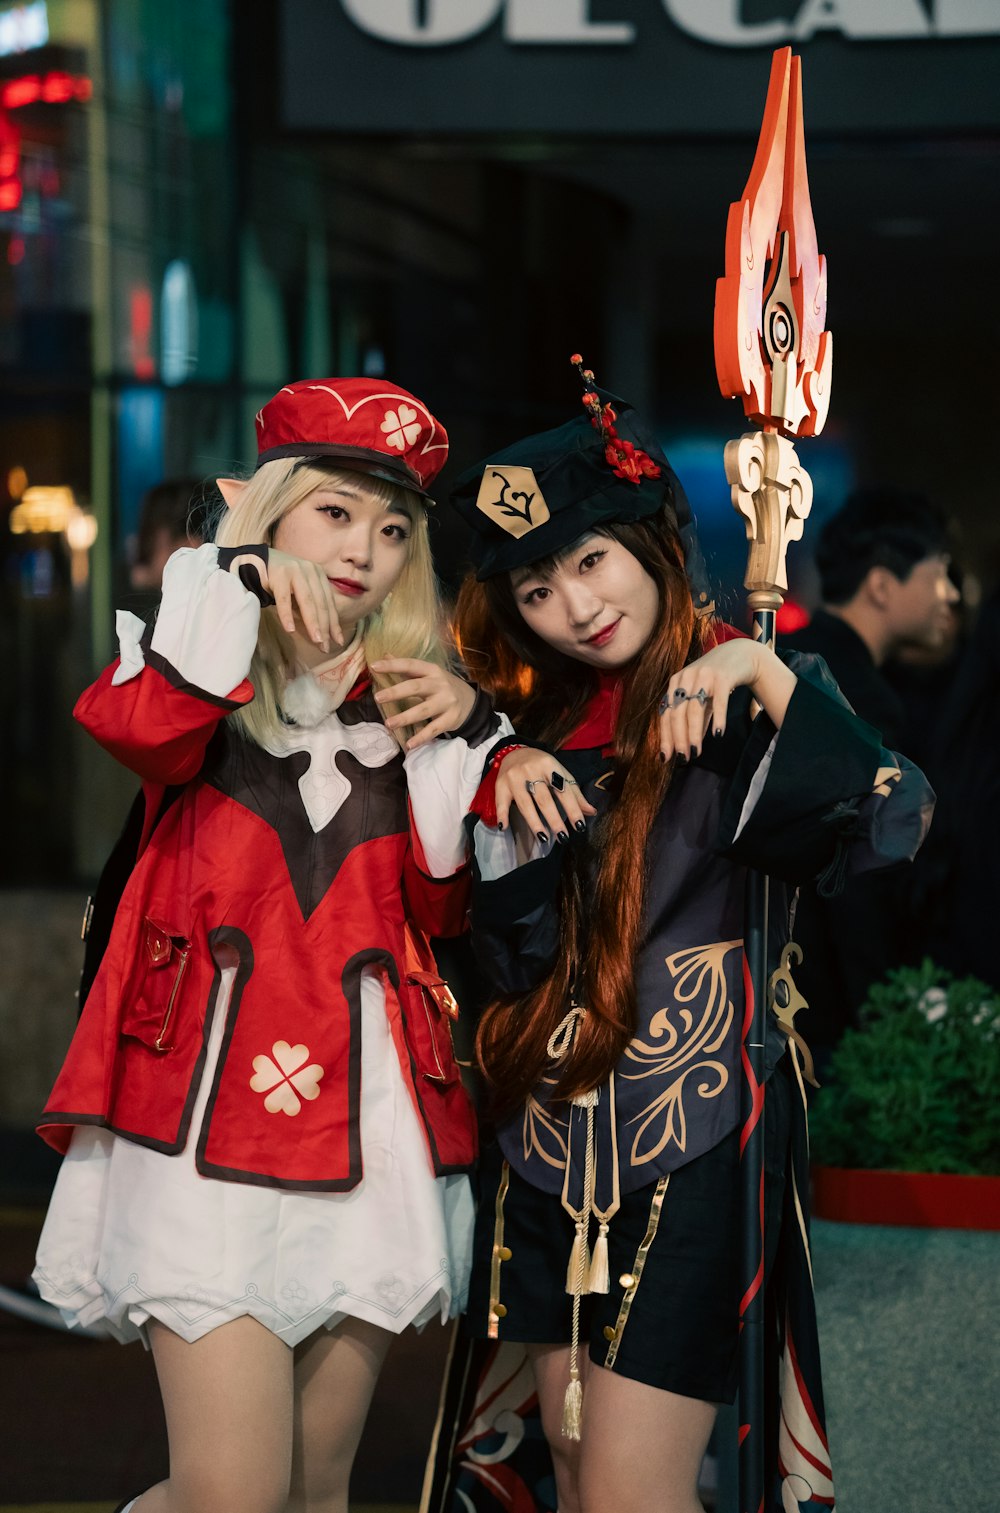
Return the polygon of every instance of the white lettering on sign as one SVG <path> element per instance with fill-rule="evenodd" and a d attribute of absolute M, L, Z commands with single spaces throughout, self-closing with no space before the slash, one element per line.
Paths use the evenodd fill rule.
<path fill-rule="evenodd" d="M 756 23 L 745 23 L 741 18 L 742 0 L 662 0 L 664 8 L 680 29 L 704 41 L 736 46 L 781 45 L 787 43 L 792 35 L 790 23 L 784 20 L 773 20 Z"/>
<path fill-rule="evenodd" d="M 729 47 L 773 46 L 807 41 L 819 33 L 836 32 L 849 39 L 861 41 L 1000 35 L 1000 0 L 842 0 L 803 0 L 793 19 L 749 22 L 743 18 L 743 0 L 660 0 L 666 14 L 680 30 L 703 41 Z M 346 15 L 362 30 L 381 39 L 407 46 L 439 46 L 466 41 L 482 33 L 502 15 L 504 39 L 510 44 L 583 44 L 626 45 L 635 42 L 638 28 L 630 21 L 599 21 L 591 19 L 591 0 L 340 0 Z"/>
<path fill-rule="evenodd" d="M 345 13 L 360 29 L 384 40 L 412 46 L 433 46 L 465 41 L 486 29 L 501 13 L 504 0 L 424 0 L 423 7 L 415 0 L 341 0 Z"/>
<path fill-rule="evenodd" d="M 919 0 L 892 0 L 877 7 L 872 5 L 870 0 L 805 0 L 795 19 L 793 34 L 796 41 L 806 41 L 820 31 L 837 31 L 850 38 L 861 40 L 868 39 L 910 38 L 931 35 L 931 27 L 927 14 Z"/>
<path fill-rule="evenodd" d="M 1000 35 L 1000 3 L 996 0 L 938 0 L 931 5 L 932 17 L 921 0 L 831 0 L 804 0 L 793 19 L 751 23 L 743 20 L 743 0 L 661 0 L 665 11 L 680 29 L 704 41 L 731 46 L 757 46 L 809 41 L 818 32 L 835 31 L 853 40 L 887 40 L 968 35 Z"/>
<path fill-rule="evenodd" d="M 635 41 L 636 27 L 628 22 L 598 22 L 590 19 L 590 0 L 507 0 L 504 30 L 505 37 L 511 42 L 556 43 L 584 43 L 619 44 Z"/>
<path fill-rule="evenodd" d="M 1000 35 L 1000 4 L 995 0 L 937 0 L 935 30 L 938 35 L 950 37 L 984 35 Z"/>

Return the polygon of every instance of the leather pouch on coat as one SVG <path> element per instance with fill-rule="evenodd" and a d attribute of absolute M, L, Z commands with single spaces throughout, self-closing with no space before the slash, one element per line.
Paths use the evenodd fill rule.
<path fill-rule="evenodd" d="M 163 922 L 147 917 L 143 919 L 140 946 L 140 958 L 132 992 L 121 1021 L 121 1033 L 135 1039 L 161 1053 L 171 1050 L 186 970 L 192 943 Z"/>

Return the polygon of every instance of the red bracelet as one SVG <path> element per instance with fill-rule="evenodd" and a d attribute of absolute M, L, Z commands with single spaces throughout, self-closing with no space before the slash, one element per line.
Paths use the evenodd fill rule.
<path fill-rule="evenodd" d="M 493 756 L 490 763 L 490 771 L 498 771 L 500 765 L 506 756 L 519 749 L 525 749 L 525 743 L 514 742 L 500 748 Z"/>
<path fill-rule="evenodd" d="M 484 774 L 476 795 L 470 807 L 470 812 L 476 814 L 482 822 L 491 828 L 496 828 L 497 824 L 495 793 L 500 764 L 507 755 L 519 749 L 524 749 L 524 743 L 515 742 L 502 747 L 496 752 Z"/>

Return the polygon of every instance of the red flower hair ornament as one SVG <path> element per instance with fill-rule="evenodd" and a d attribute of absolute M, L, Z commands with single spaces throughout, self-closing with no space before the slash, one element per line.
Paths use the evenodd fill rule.
<path fill-rule="evenodd" d="M 615 477 L 637 484 L 644 477 L 655 479 L 661 477 L 662 469 L 645 451 L 619 436 L 615 428 L 616 414 L 610 403 L 602 404 L 595 387 L 595 376 L 592 370 L 584 368 L 581 354 L 573 354 L 570 361 L 579 371 L 585 389 L 581 402 L 589 412 L 592 426 L 599 431 L 605 444 L 604 455 Z"/>

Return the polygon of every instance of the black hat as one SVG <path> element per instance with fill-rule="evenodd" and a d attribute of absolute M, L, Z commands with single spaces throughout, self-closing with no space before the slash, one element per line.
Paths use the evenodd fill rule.
<path fill-rule="evenodd" d="M 450 497 L 456 509 L 473 530 L 471 552 L 479 581 L 555 554 L 592 529 L 614 522 L 635 522 L 670 506 L 685 548 L 686 568 L 698 609 L 708 607 L 709 596 L 705 566 L 697 542 L 691 509 L 682 485 L 657 442 L 628 403 L 592 386 L 593 375 L 585 370 L 584 412 L 560 427 L 533 435 L 502 448 L 463 474 Z"/>

